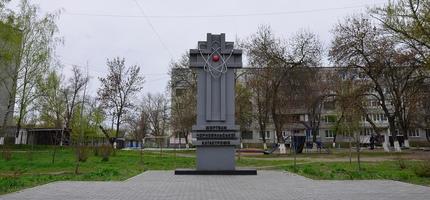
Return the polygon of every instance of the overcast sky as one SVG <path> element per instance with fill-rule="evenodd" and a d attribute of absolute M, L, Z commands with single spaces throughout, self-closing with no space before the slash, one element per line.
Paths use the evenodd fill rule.
<path fill-rule="evenodd" d="M 243 39 L 254 33 L 261 24 L 270 25 L 275 33 L 281 37 L 288 37 L 302 29 L 307 29 L 318 34 L 326 46 L 330 44 L 331 35 L 330 31 L 337 22 L 346 16 L 364 11 L 367 7 L 375 5 L 383 5 L 388 0 L 236 0 L 221 0 L 215 1 L 193 0 L 32 0 L 39 4 L 43 12 L 50 12 L 60 9 L 64 10 L 58 22 L 60 34 L 64 39 L 64 44 L 58 48 L 58 55 L 64 66 L 63 73 L 69 74 L 72 64 L 84 66 L 88 63 L 90 76 L 92 77 L 90 91 L 94 95 L 99 85 L 97 77 L 106 76 L 106 58 L 125 57 L 127 65 L 139 65 L 146 80 L 143 92 L 164 92 L 169 78 L 168 74 L 169 63 L 173 60 L 177 59 L 188 50 L 196 47 L 197 41 L 205 40 L 206 33 L 226 33 L 227 40 L 233 41 L 237 38 Z"/>

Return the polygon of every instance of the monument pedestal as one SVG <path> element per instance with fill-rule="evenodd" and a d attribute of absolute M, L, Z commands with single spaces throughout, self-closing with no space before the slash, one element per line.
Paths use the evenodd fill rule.
<path fill-rule="evenodd" d="M 253 169 L 246 169 L 226 170 L 203 170 L 183 169 L 176 169 L 175 171 L 175 175 L 257 175 L 257 170 Z"/>
<path fill-rule="evenodd" d="M 224 171 L 230 171 L 235 170 L 235 146 L 201 146 L 197 147 L 196 158 L 196 166 L 197 170 L 202 171 L 207 171 L 211 170 L 213 171 L 217 170 Z"/>

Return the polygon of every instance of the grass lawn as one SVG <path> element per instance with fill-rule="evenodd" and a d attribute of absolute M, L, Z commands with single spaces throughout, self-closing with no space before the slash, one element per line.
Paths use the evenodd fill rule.
<path fill-rule="evenodd" d="M 309 178 L 323 180 L 361 180 L 382 179 L 393 180 L 428 186 L 430 186 L 430 164 L 427 164 L 425 176 L 421 175 L 422 176 L 417 175 L 417 170 L 426 163 L 423 161 L 404 161 L 403 166 L 403 170 L 400 166 L 399 161 L 384 161 L 380 162 L 362 162 L 360 171 L 359 172 L 356 161 L 351 164 L 348 162 L 321 162 L 298 164 L 295 171 L 292 165 L 284 167 L 285 170 L 290 171 Z"/>
<path fill-rule="evenodd" d="M 297 154 L 297 158 L 349 158 L 349 150 L 347 149 L 331 149 L 329 154 L 323 151 L 321 152 L 304 152 L 300 154 Z M 376 150 L 372 151 L 366 150 L 359 153 L 363 157 L 400 157 L 407 156 L 414 153 L 409 151 L 397 152 L 392 152 L 388 153 L 381 150 Z M 251 157 L 264 158 L 279 158 L 286 157 L 290 158 L 293 157 L 289 151 L 287 154 L 273 154 L 265 155 L 261 154 L 257 155 L 251 155 Z M 351 155 L 356 158 L 357 154 L 354 149 Z M 246 154 L 243 156 L 247 156 Z"/>
<path fill-rule="evenodd" d="M 172 170 L 176 168 L 195 168 L 195 158 L 192 156 L 185 156 L 182 154 L 191 155 L 195 155 L 192 151 L 180 152 L 182 156 L 171 151 L 165 151 L 161 156 L 158 151 L 146 152 L 144 154 L 143 163 L 140 162 L 140 156 L 138 151 L 117 151 L 116 156 L 111 156 L 108 161 L 104 162 L 101 157 L 95 156 L 92 150 L 87 151 L 89 156 L 86 162 L 80 162 L 79 174 L 74 174 L 76 163 L 73 149 L 69 148 L 58 150 L 55 163 L 52 163 L 52 148 L 48 147 L 38 147 L 31 155 L 27 148 L 15 148 L 12 152 L 12 159 L 8 161 L 0 158 L 0 194 L 8 193 L 35 186 L 55 181 L 67 180 L 86 181 L 107 181 L 111 180 L 116 181 L 124 180 L 141 173 L 146 170 Z M 405 160 L 405 164 L 406 168 L 400 170 L 399 161 L 369 162 L 363 163 L 363 170 L 358 174 L 355 162 L 351 165 L 347 162 L 315 162 L 310 159 L 305 161 L 300 159 L 305 157 L 305 155 L 300 155 L 297 161 L 297 173 L 304 176 L 316 179 L 327 179 L 331 180 L 338 179 L 342 180 L 347 179 L 386 179 L 397 180 L 424 185 L 430 186 L 430 178 L 421 177 L 415 174 L 415 170 L 423 161 L 415 161 Z M 273 159 L 275 156 L 266 156 L 271 159 L 260 159 L 264 156 L 247 157 L 243 156 L 236 162 L 239 167 L 245 167 L 261 169 L 270 169 L 285 170 L 293 172 L 293 160 Z"/>
<path fill-rule="evenodd" d="M 101 157 L 94 156 L 92 151 L 88 151 L 89 159 L 85 162 L 81 162 L 78 175 L 74 174 L 76 163 L 73 149 L 64 149 L 57 152 L 56 161 L 52 165 L 52 151 L 49 149 L 34 151 L 32 156 L 29 152 L 20 150 L 12 152 L 12 159 L 8 161 L 0 158 L 0 194 L 8 193 L 22 189 L 54 181 L 67 180 L 105 181 L 112 180 L 124 180 L 140 173 L 146 170 L 163 170 L 174 169 L 175 167 L 182 168 L 194 167 L 194 158 L 176 157 L 169 154 L 161 156 L 157 153 L 144 152 L 144 163 L 140 163 L 140 157 L 138 151 L 117 151 L 116 156 L 111 156 L 107 162 L 102 161 Z"/>

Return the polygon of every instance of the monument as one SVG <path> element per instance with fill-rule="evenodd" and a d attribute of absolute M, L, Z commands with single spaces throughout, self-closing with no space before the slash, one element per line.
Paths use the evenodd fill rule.
<path fill-rule="evenodd" d="M 179 175 L 186 174 L 211 174 L 242 175 L 255 175 L 257 170 L 247 169 L 235 169 L 235 147 L 240 144 L 240 137 L 239 126 L 235 124 L 235 70 L 242 67 L 242 51 L 238 49 L 234 49 L 234 42 L 225 42 L 225 34 L 216 35 L 207 33 L 207 41 L 199 41 L 196 49 L 191 49 L 189 54 L 190 68 L 194 69 L 198 75 L 197 86 L 197 112 L 196 125 L 192 127 L 193 144 L 197 147 L 196 158 L 196 170 L 191 170 L 181 169 L 175 170 L 175 174 Z"/>

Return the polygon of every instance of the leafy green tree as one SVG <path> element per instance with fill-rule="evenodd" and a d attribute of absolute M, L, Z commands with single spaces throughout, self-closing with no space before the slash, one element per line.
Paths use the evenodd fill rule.
<path fill-rule="evenodd" d="M 18 133 L 26 119 L 28 112 L 32 109 L 33 103 L 38 96 L 37 95 L 36 88 L 37 82 L 49 68 L 52 62 L 55 52 L 55 47 L 60 41 L 56 34 L 58 30 L 56 23 L 57 18 L 59 13 L 49 13 L 44 16 L 39 16 L 39 8 L 35 5 L 31 4 L 28 0 L 22 0 L 19 7 L 19 11 L 15 18 L 16 27 L 21 31 L 22 37 L 19 58 L 19 64 L 16 69 L 17 70 L 16 87 L 17 106 L 18 108 L 16 124 Z"/>
<path fill-rule="evenodd" d="M 40 114 L 40 120 L 44 127 L 50 127 L 59 129 L 63 129 L 64 119 L 64 115 L 66 108 L 66 103 L 63 94 L 61 90 L 61 78 L 54 69 L 47 74 L 47 76 L 38 81 L 37 88 L 37 92 L 39 96 L 37 99 L 37 103 L 38 110 Z"/>
<path fill-rule="evenodd" d="M 15 100 L 17 81 L 17 77 L 18 75 L 16 70 L 20 60 L 21 34 L 14 26 L 11 22 L 4 22 L 4 23 L 0 21 L 0 91 L 2 95 L 1 99 L 3 101 L 1 109 L 0 124 L 0 137 L 4 137 L 6 131 L 6 127 L 13 124 L 13 113 L 15 104 Z"/>
<path fill-rule="evenodd" d="M 86 104 L 83 109 L 82 104 L 78 104 L 74 110 L 73 117 L 71 121 L 71 127 L 72 133 L 71 135 L 73 140 L 76 141 L 83 140 L 80 142 L 87 143 L 86 139 L 88 138 L 101 136 L 102 134 L 99 127 L 105 119 L 104 113 L 102 107 L 98 104 L 94 98 L 90 103 L 88 98 Z"/>
<path fill-rule="evenodd" d="M 394 36 L 405 46 L 409 49 L 409 51 L 417 52 L 417 56 L 418 60 L 430 69 L 430 0 L 399 0 L 397 1 L 390 1 L 386 6 L 374 8 L 371 12 L 372 16 L 381 22 L 384 29 Z"/>
<path fill-rule="evenodd" d="M 352 160 L 352 142 L 354 141 L 356 147 L 357 157 L 358 170 L 361 170 L 360 152 L 361 144 L 361 140 L 360 131 L 362 127 L 362 117 L 368 113 L 363 113 L 363 105 L 366 101 L 366 93 L 368 89 L 366 84 L 361 81 L 350 78 L 345 79 L 345 80 L 338 78 L 336 86 L 333 87 L 333 89 L 336 94 L 336 109 L 338 113 L 336 121 L 334 128 L 336 135 L 341 135 L 346 136 L 349 140 L 350 162 L 351 164 Z"/>

